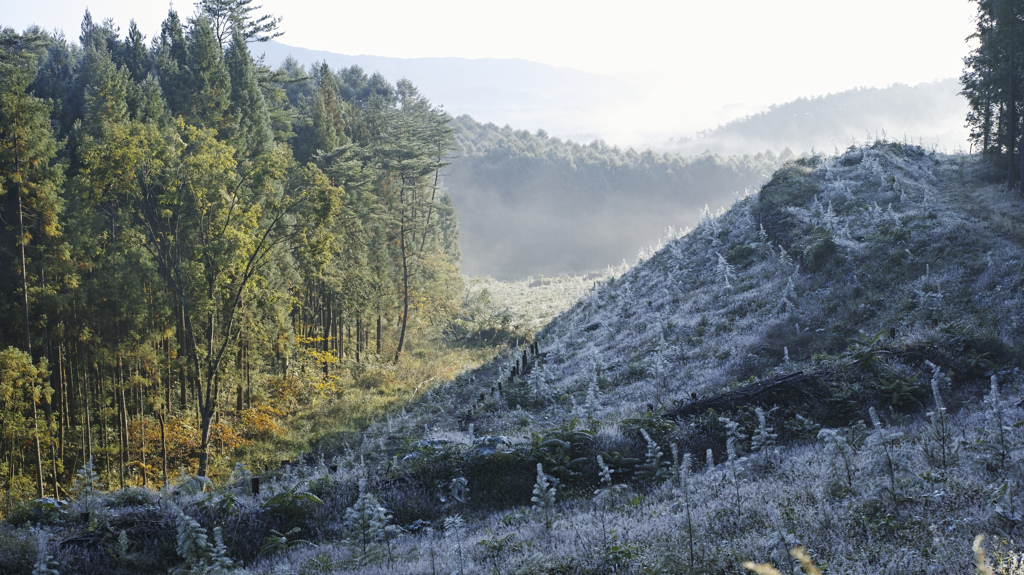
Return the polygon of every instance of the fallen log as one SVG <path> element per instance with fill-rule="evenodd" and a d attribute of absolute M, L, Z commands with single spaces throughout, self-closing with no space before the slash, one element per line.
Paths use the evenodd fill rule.
<path fill-rule="evenodd" d="M 782 375 L 754 382 L 731 391 L 707 398 L 688 402 L 679 402 L 676 407 L 661 416 L 665 418 L 677 421 L 691 415 L 701 414 L 710 409 L 720 412 L 731 411 L 744 406 L 753 406 L 768 409 L 775 405 L 783 405 L 790 402 L 806 401 L 815 397 L 819 381 L 826 372 L 818 371 L 807 374 L 800 371 L 794 373 Z"/>

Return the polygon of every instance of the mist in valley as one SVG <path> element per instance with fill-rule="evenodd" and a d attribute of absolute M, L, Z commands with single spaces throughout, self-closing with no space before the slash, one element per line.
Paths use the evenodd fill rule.
<path fill-rule="evenodd" d="M 643 74 L 597 74 L 521 60 L 446 58 L 394 58 L 334 54 L 270 42 L 263 48 L 265 61 L 274 66 L 290 57 L 307 66 L 322 61 L 336 68 L 358 67 L 389 79 L 409 78 L 425 96 L 455 116 L 456 145 L 443 172 L 444 191 L 453 199 L 460 224 L 462 271 L 467 276 L 488 275 L 506 279 L 589 272 L 636 261 L 639 251 L 658 245 L 669 229 L 695 228 L 705 208 L 712 214 L 759 188 L 787 160 L 814 153 L 831 154 L 855 145 L 886 138 L 950 152 L 964 149 L 968 131 L 963 127 L 967 104 L 955 79 L 879 88 L 855 88 L 764 105 L 696 96 L 677 84 Z"/>

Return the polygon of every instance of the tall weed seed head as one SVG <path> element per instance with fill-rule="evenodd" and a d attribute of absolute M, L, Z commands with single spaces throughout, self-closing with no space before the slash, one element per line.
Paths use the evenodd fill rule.
<path fill-rule="evenodd" d="M 727 432 L 727 438 L 726 442 L 727 456 L 726 468 L 727 476 L 733 488 L 733 493 L 734 499 L 733 503 L 734 507 L 733 511 L 738 515 L 742 510 L 742 503 L 740 491 L 740 477 L 745 470 L 742 465 L 743 459 L 738 455 L 739 442 L 747 438 L 748 436 L 739 431 L 739 423 L 731 420 L 727 417 L 720 417 L 719 420 L 726 426 Z"/>
<path fill-rule="evenodd" d="M 685 453 L 678 468 L 678 490 L 680 498 L 679 503 L 683 508 L 684 513 L 683 534 L 685 538 L 688 551 L 689 561 L 689 569 L 693 570 L 695 561 L 696 549 L 695 531 L 693 518 L 691 497 L 692 463 L 692 458 L 689 453 Z"/>

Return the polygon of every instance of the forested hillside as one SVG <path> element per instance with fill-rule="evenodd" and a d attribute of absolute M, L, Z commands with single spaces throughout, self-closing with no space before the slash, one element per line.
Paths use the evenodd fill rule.
<path fill-rule="evenodd" d="M 541 131 L 536 133 L 477 122 L 465 115 L 454 119 L 457 160 L 444 170 L 444 182 L 459 211 L 465 273 L 507 277 L 589 271 L 636 260 L 638 250 L 657 244 L 669 226 L 679 229 L 696 222 L 705 206 L 714 211 L 732 203 L 739 196 L 763 183 L 780 163 L 794 156 L 788 150 L 741 156 L 700 155 L 688 156 L 622 149 L 599 140 L 588 144 L 560 140 Z"/>
<path fill-rule="evenodd" d="M 217 457 L 273 433 L 286 413 L 318 396 L 333 397 L 367 373 L 366 360 L 378 366 L 397 364 L 455 319 L 462 294 L 455 214 L 437 179 L 454 141 L 449 117 L 404 80 L 395 84 L 357 69 L 303 68 L 290 63 L 275 72 L 253 61 L 248 44 L 275 33 L 275 18 L 254 14 L 247 2 L 200 1 L 195 17 L 184 20 L 172 9 L 155 39 L 147 40 L 133 23 L 124 37 L 112 21 L 95 22 L 87 11 L 77 43 L 36 30 L 0 33 L 0 313 L 6 327 L 1 333 L 0 478 L 4 510 L 29 493 L 65 498 L 75 470 L 90 460 L 107 486 L 161 485 L 180 468 L 204 477 L 224 462 Z"/>

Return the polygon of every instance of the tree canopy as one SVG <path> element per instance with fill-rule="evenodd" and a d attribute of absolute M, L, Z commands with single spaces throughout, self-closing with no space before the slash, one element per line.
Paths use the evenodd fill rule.
<path fill-rule="evenodd" d="M 0 32 L 0 267 L 0 307 L 12 328 L 0 334 L 10 377 L 3 380 L 5 418 L 1 482 L 10 500 L 31 485 L 58 495 L 75 470 L 92 457 L 108 486 L 156 480 L 162 470 L 145 461 L 147 431 L 160 428 L 166 466 L 187 466 L 205 476 L 218 452 L 245 441 L 246 423 L 269 411 L 281 390 L 312 383 L 319 391 L 342 393 L 335 384 L 369 357 L 397 363 L 413 337 L 410 324 L 448 322 L 461 295 L 454 211 L 438 180 L 453 141 L 449 115 L 425 100 L 407 80 L 395 85 L 357 69 L 332 70 L 325 63 L 306 70 L 292 63 L 274 71 L 253 60 L 246 43 L 278 36 L 280 18 L 263 14 L 248 0 L 204 0 L 186 21 L 172 10 L 150 44 L 132 22 L 123 38 L 111 20 L 98 23 L 86 12 L 78 45 L 38 30 Z M 6 449 L 32 440 L 35 450 Z"/>

